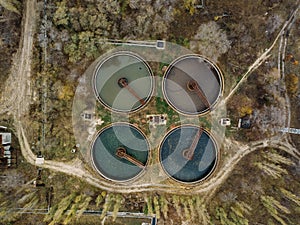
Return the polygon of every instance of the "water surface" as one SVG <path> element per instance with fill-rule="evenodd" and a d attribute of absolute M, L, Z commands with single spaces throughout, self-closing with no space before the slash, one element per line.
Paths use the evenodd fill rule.
<path fill-rule="evenodd" d="M 189 160 L 183 157 L 182 153 L 184 149 L 186 149 L 190 147 L 199 128 L 194 126 L 190 126 L 186 125 L 181 127 L 176 128 L 170 132 L 168 134 L 164 139 L 161 146 L 160 152 L 160 156 L 161 162 L 166 172 L 175 179 L 184 182 L 193 182 L 201 180 L 210 174 L 214 168 L 216 163 L 217 158 L 217 151 L 215 143 L 211 136 L 205 130 L 202 134 L 196 146 L 193 159 Z"/>
<path fill-rule="evenodd" d="M 150 96 L 152 92 L 153 85 L 152 74 L 147 64 L 139 57 L 135 55 L 128 53 L 118 53 L 106 59 L 101 63 L 96 71 L 94 79 L 94 85 L 97 96 L 101 102 L 108 107 L 113 109 L 117 111 L 123 111 L 128 112 L 137 109 L 142 106 L 141 102 L 135 97 L 125 88 L 121 88 L 118 84 L 118 80 L 123 77 L 127 78 L 130 87 L 136 92 L 139 97 L 145 101 L 149 100 Z"/>
<path fill-rule="evenodd" d="M 92 148 L 92 156 L 94 164 L 97 170 L 103 175 L 108 178 L 113 180 L 122 181 L 130 179 L 134 177 L 140 173 L 143 170 L 125 159 L 119 157 L 115 155 L 117 148 L 121 146 L 126 148 L 127 153 L 135 158 L 141 162 L 145 165 L 147 161 L 148 157 L 149 146 L 147 141 L 143 134 L 136 128 L 131 125 L 127 124 L 123 124 L 115 124 L 106 128 L 100 132 L 96 139 Z"/>

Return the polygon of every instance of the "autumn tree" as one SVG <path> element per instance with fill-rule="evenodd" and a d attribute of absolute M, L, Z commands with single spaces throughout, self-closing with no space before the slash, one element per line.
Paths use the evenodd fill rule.
<path fill-rule="evenodd" d="M 74 95 L 74 86 L 73 88 L 72 84 L 68 83 L 64 85 L 58 90 L 58 99 L 61 100 L 66 100 L 68 101 L 72 99 Z"/>
<path fill-rule="evenodd" d="M 63 224 L 68 224 L 73 220 L 76 215 L 76 213 L 79 207 L 80 202 L 82 201 L 83 195 L 77 195 L 70 209 L 67 211 L 65 219 L 63 220 Z"/>
<path fill-rule="evenodd" d="M 283 205 L 277 200 L 274 197 L 270 196 L 264 195 L 260 197 L 260 199 L 263 205 L 272 217 L 278 222 L 282 225 L 287 225 L 287 224 L 283 218 L 282 219 L 281 213 L 289 214 L 291 213 L 289 209 Z M 279 210 L 281 211 L 278 211 Z"/>
<path fill-rule="evenodd" d="M 191 14 L 189 15 L 193 15 L 195 12 L 195 6 L 198 1 L 196 0 L 184 0 L 184 3 L 183 4 L 186 10 L 189 10 L 187 11 Z"/>
<path fill-rule="evenodd" d="M 169 203 L 167 199 L 164 195 L 161 195 L 159 200 L 160 202 L 161 208 L 163 215 L 166 220 L 168 219 Z"/>
<path fill-rule="evenodd" d="M 45 216 L 44 221 L 46 222 L 50 222 L 49 225 L 53 225 L 60 222 L 63 218 L 64 217 L 67 210 L 68 210 L 76 196 L 76 193 L 71 193 L 71 194 L 65 197 L 56 205 L 52 206 L 49 213 Z"/>
<path fill-rule="evenodd" d="M 0 5 L 7 10 L 15 13 L 20 14 L 20 9 L 21 5 L 20 1 L 16 0 L 0 0 Z"/>
<path fill-rule="evenodd" d="M 293 161 L 285 157 L 284 157 L 274 150 L 269 152 L 264 155 L 264 160 L 257 162 L 254 163 L 254 165 L 258 167 L 260 169 L 265 173 L 270 176 L 276 179 L 281 178 L 283 174 L 284 175 L 289 173 L 288 172 L 281 164 L 289 166 L 294 165 Z"/>
<path fill-rule="evenodd" d="M 113 221 L 115 221 L 117 217 L 117 215 L 121 206 L 124 201 L 124 199 L 122 195 L 118 194 L 117 196 L 116 194 L 115 201 L 113 208 Z"/>
<path fill-rule="evenodd" d="M 68 11 L 67 2 L 68 1 L 64 0 L 60 2 L 55 3 L 57 4 L 57 9 L 54 14 L 53 19 L 54 22 L 57 26 L 62 25 L 66 27 L 68 26 L 69 22 Z"/>
<path fill-rule="evenodd" d="M 180 215 L 181 219 L 183 218 L 182 215 L 182 211 L 180 203 L 180 199 L 179 196 L 175 195 L 173 195 L 172 198 L 173 205 L 175 209 L 177 214 Z"/>
<path fill-rule="evenodd" d="M 153 215 L 154 214 L 153 211 L 153 203 L 152 196 L 145 196 L 145 200 L 147 204 L 148 215 Z"/>
<path fill-rule="evenodd" d="M 153 199 L 153 204 L 155 213 L 158 219 L 160 218 L 160 213 L 161 207 L 159 203 L 158 196 L 154 196 Z"/>
<path fill-rule="evenodd" d="M 100 218 L 101 220 L 105 218 L 104 217 L 106 216 L 106 214 L 111 208 L 113 204 L 114 199 L 114 195 L 111 193 L 107 195 L 106 194 L 105 202 L 103 206 L 102 212 Z"/>
<path fill-rule="evenodd" d="M 292 95 L 292 96 L 296 96 L 297 93 L 299 88 L 299 77 L 297 75 L 293 74 L 288 74 L 287 76 L 286 74 L 285 80 L 287 87 L 288 93 Z"/>
<path fill-rule="evenodd" d="M 281 193 L 285 196 L 284 197 L 295 203 L 299 208 L 300 206 L 300 197 L 287 190 L 284 188 L 280 188 Z"/>
<path fill-rule="evenodd" d="M 101 194 L 98 195 L 96 199 L 96 207 L 100 207 L 99 206 L 105 199 L 107 193 L 105 192 L 107 191 L 102 191 Z"/>

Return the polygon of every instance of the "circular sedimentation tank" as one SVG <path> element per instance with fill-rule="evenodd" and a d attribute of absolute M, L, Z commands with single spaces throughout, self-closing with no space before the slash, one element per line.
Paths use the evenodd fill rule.
<path fill-rule="evenodd" d="M 213 109 L 223 92 L 223 76 L 219 68 L 209 60 L 199 55 L 186 55 L 178 58 L 169 65 L 165 72 L 163 82 L 163 93 L 166 100 L 171 107 L 180 113 L 190 115 L 200 115 L 208 112 Z"/>
<path fill-rule="evenodd" d="M 96 97 L 101 103 L 109 109 L 118 112 L 124 112 L 124 113 L 137 111 L 147 104 L 151 97 L 153 92 L 153 75 L 149 66 L 141 57 L 134 53 L 130 52 L 122 52 L 124 51 L 114 53 L 100 61 L 96 67 L 93 78 L 93 86 Z"/>
<path fill-rule="evenodd" d="M 160 146 L 160 151 L 159 155 L 161 164 L 165 172 L 174 180 L 185 183 L 193 183 L 202 181 L 209 177 L 215 168 L 218 160 L 218 149 L 215 141 L 211 134 L 206 130 L 200 127 L 192 125 L 183 125 L 175 128 L 166 134 Z"/>
<path fill-rule="evenodd" d="M 105 178 L 114 181 L 121 182 L 128 181 L 137 177 L 144 171 L 148 161 L 149 150 L 150 148 L 147 140 L 144 134 L 139 129 L 128 123 L 114 123 L 102 129 L 96 136 L 91 148 L 91 156 L 94 168 Z"/>

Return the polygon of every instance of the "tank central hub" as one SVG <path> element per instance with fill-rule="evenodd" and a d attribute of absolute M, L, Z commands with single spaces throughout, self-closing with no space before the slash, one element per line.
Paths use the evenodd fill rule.
<path fill-rule="evenodd" d="M 194 80 L 189 80 L 187 83 L 187 89 L 192 92 L 196 91 L 196 90 L 198 87 L 198 83 Z"/>
<path fill-rule="evenodd" d="M 123 77 L 119 79 L 118 80 L 118 85 L 122 88 L 128 86 L 128 79 L 124 77 Z"/>
<path fill-rule="evenodd" d="M 196 92 L 196 93 L 200 99 L 207 108 L 210 108 L 210 103 L 207 98 L 203 91 L 199 85 L 197 81 L 193 80 L 189 80 L 187 83 L 187 89 L 192 92 Z"/>
<path fill-rule="evenodd" d="M 145 103 L 144 99 L 140 98 L 136 92 L 129 86 L 128 79 L 124 77 L 123 77 L 119 79 L 118 80 L 118 85 L 122 88 L 126 88 L 129 92 L 130 93 L 137 99 L 138 99 L 141 104 L 144 105 L 146 102 Z"/>

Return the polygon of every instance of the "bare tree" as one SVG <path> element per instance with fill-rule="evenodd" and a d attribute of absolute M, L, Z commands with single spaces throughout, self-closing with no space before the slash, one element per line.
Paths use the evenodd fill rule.
<path fill-rule="evenodd" d="M 210 21 L 210 22 L 202 24 L 198 29 L 193 39 L 190 43 L 191 50 L 199 52 L 215 61 L 217 61 L 218 57 L 223 54 L 227 52 L 231 46 L 231 43 L 227 38 L 226 32 L 222 30 L 216 22 L 212 21 Z"/>

